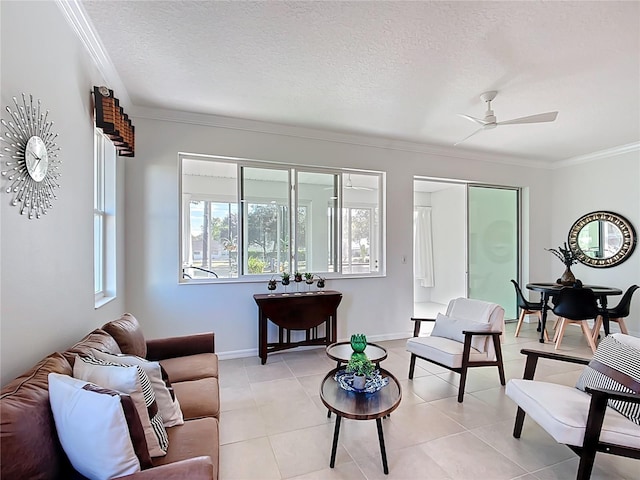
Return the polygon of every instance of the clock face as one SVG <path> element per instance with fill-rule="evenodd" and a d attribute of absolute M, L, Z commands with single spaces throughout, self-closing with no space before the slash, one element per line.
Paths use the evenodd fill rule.
<path fill-rule="evenodd" d="M 34 181 L 41 182 L 46 176 L 48 168 L 48 153 L 44 141 L 38 136 L 31 136 L 28 141 L 25 148 L 25 161 L 28 173 Z"/>

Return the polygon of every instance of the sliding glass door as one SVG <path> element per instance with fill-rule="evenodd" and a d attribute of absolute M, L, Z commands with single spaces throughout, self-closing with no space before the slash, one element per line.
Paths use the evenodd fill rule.
<path fill-rule="evenodd" d="M 497 303 L 505 308 L 505 319 L 517 318 L 517 309 L 515 293 L 510 279 L 518 279 L 519 261 L 519 190 L 515 189 L 475 185 L 468 185 L 468 297 Z"/>

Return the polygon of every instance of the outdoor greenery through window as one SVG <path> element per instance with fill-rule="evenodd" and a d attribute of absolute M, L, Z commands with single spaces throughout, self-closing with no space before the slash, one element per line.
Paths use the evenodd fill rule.
<path fill-rule="evenodd" d="M 180 156 L 181 184 L 181 248 L 180 281 L 228 279 L 251 279 L 259 276 L 279 278 L 282 272 L 308 272 L 330 277 L 384 274 L 382 244 L 383 233 L 382 212 L 383 173 L 298 166 L 186 154 Z"/>

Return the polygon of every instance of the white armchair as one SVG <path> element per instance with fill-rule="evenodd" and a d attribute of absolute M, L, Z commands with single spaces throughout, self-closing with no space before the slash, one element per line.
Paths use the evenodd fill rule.
<path fill-rule="evenodd" d="M 603 340 L 592 360 L 549 352 L 523 349 L 522 353 L 528 356 L 523 379 L 511 379 L 507 385 L 506 393 L 518 406 L 513 433 L 514 438 L 520 438 L 526 413 L 559 443 L 565 444 L 581 457 L 576 479 L 589 480 L 592 471 L 596 453 L 600 452 L 640 459 L 640 339 L 622 334 L 615 334 Z M 538 358 L 543 358 L 587 365 L 575 387 L 533 380 Z"/>
<path fill-rule="evenodd" d="M 436 319 L 411 318 L 414 323 L 414 336 L 407 341 L 406 348 L 411 354 L 409 378 L 413 380 L 416 359 L 420 358 L 449 369 L 460 374 L 460 382 L 458 392 L 458 402 L 463 402 L 464 391 L 468 367 L 497 366 L 501 384 L 505 386 L 505 380 L 500 340 L 504 327 L 504 309 L 496 304 L 472 299 L 458 298 L 450 301 L 445 315 L 438 314 Z M 419 336 L 422 321 L 436 321 L 430 336 Z"/>

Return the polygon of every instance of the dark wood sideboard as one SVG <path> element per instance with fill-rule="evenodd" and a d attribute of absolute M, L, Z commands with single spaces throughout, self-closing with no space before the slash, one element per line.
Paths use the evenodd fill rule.
<path fill-rule="evenodd" d="M 337 330 L 337 310 L 342 298 L 342 292 L 328 290 L 321 293 L 315 292 L 311 294 L 276 294 L 272 295 L 264 294 L 255 294 L 254 299 L 258 305 L 259 355 L 262 364 L 266 363 L 268 353 L 301 346 L 312 345 L 329 345 L 336 342 Z M 267 325 L 269 320 L 277 326 L 277 340 L 270 342 L 268 338 Z M 292 340 L 290 331 L 305 331 L 304 340 Z M 324 336 L 318 338 L 319 332 L 318 327 L 324 323 Z"/>

